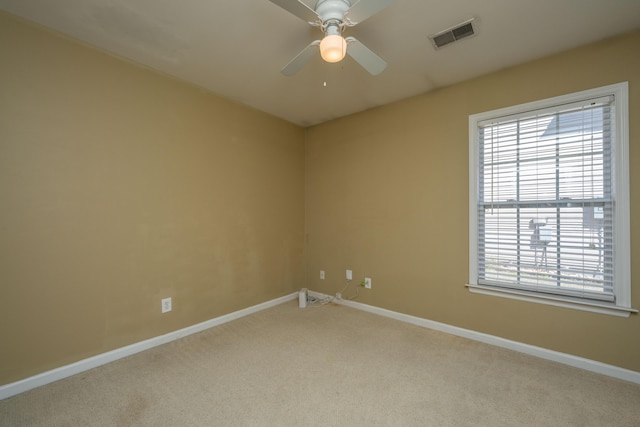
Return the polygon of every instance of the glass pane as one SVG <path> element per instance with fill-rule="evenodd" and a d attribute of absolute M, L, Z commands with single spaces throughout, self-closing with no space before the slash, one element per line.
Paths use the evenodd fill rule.
<path fill-rule="evenodd" d="M 484 282 L 540 291 L 612 299 L 613 244 L 612 205 L 609 199 L 611 181 L 607 175 L 611 173 L 608 124 L 609 107 L 600 107 L 549 115 L 487 126 L 481 129 L 478 220 L 479 234 L 479 279 Z"/>
<path fill-rule="evenodd" d="M 604 209 L 600 207 L 564 207 L 560 208 L 520 208 L 488 209 L 484 212 L 482 226 L 484 241 L 481 251 L 484 261 L 480 277 L 488 282 L 517 282 L 523 287 L 544 291 L 553 291 L 608 294 L 612 291 L 606 283 L 611 279 L 605 276 L 605 264 L 611 265 L 612 259 L 610 253 L 606 253 L 606 244 L 604 234 Z"/>

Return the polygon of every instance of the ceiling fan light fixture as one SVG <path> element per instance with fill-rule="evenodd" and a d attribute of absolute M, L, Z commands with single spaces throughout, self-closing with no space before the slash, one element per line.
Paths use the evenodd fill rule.
<path fill-rule="evenodd" d="M 384 70 L 387 65 L 385 61 L 365 46 L 354 37 L 350 36 L 345 38 L 342 34 L 346 27 L 352 27 L 367 19 L 390 5 L 395 0 L 269 0 L 279 6 L 313 26 L 322 30 L 324 39 L 312 41 L 286 65 L 281 69 L 281 73 L 286 76 L 292 76 L 318 53 L 318 48 L 323 60 L 330 63 L 340 62 L 348 54 L 361 66 L 372 75 L 377 75 Z M 315 7 L 310 6 L 311 2 L 315 2 Z"/>
<path fill-rule="evenodd" d="M 347 45 L 346 41 L 341 35 L 335 34 L 331 34 L 333 35 L 328 35 L 321 40 L 320 47 L 321 57 L 327 62 L 332 63 L 339 62 L 345 57 Z"/>

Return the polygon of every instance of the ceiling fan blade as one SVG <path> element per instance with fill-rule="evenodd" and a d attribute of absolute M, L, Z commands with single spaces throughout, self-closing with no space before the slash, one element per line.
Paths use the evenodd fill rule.
<path fill-rule="evenodd" d="M 320 43 L 320 40 L 316 40 L 311 43 L 306 47 L 284 67 L 282 68 L 281 73 L 286 76 L 291 76 L 295 74 L 312 58 L 319 53 L 318 47 Z"/>
<path fill-rule="evenodd" d="M 367 19 L 390 5 L 395 0 L 359 0 L 345 13 L 345 19 L 349 21 L 349 25 L 355 25 Z"/>
<path fill-rule="evenodd" d="M 372 75 L 378 75 L 386 68 L 387 64 L 385 61 L 353 37 L 346 37 L 347 47 L 347 53 L 357 62 Z"/>
<path fill-rule="evenodd" d="M 319 21 L 319 17 L 315 11 L 299 0 L 269 0 L 273 3 L 277 5 L 291 13 L 296 16 L 309 23 L 314 23 Z"/>

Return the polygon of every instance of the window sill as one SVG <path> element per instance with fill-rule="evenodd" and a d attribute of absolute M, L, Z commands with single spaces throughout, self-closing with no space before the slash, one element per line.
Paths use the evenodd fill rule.
<path fill-rule="evenodd" d="M 509 289 L 504 289 L 487 286 L 470 284 L 465 284 L 470 292 L 532 302 L 568 308 L 622 317 L 628 317 L 632 313 L 638 313 L 638 310 L 630 307 L 622 307 L 611 304 L 592 301 L 577 300 L 572 298 L 552 295 L 535 294 L 528 292 Z"/>

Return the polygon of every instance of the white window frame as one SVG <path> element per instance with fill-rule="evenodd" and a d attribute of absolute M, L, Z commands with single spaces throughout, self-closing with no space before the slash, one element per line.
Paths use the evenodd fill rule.
<path fill-rule="evenodd" d="M 628 83 L 624 82 L 570 94 L 476 114 L 469 116 L 469 231 L 469 283 L 466 285 L 471 292 L 503 297 L 625 317 L 638 310 L 631 307 L 630 244 L 630 224 L 628 142 L 629 136 Z M 615 302 L 611 303 L 532 291 L 482 285 L 478 283 L 478 205 L 479 187 L 478 183 L 479 161 L 479 123 L 521 113 L 558 107 L 562 105 L 607 96 L 615 96 L 614 136 L 612 161 L 614 185 L 615 221 L 613 232 L 615 236 L 614 283 Z"/>

